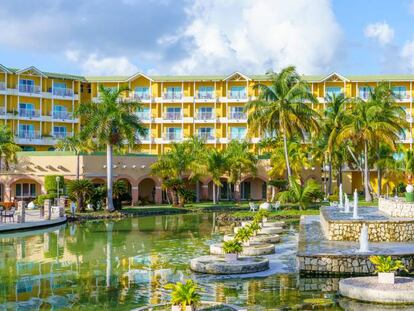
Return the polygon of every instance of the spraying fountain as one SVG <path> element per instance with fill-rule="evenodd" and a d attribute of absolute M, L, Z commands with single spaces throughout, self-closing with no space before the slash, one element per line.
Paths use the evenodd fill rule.
<path fill-rule="evenodd" d="M 353 210 L 353 219 L 360 219 L 360 217 L 358 215 L 358 196 L 357 189 L 355 189 L 354 193 Z"/>
<path fill-rule="evenodd" d="M 342 182 L 339 186 L 339 208 L 342 209 L 343 209 L 344 205 L 343 204 L 343 195 Z"/>
<path fill-rule="evenodd" d="M 344 212 L 346 213 L 350 213 L 350 204 L 347 194 L 344 195 L 345 199 L 345 208 Z"/>
<path fill-rule="evenodd" d="M 360 247 L 358 251 L 356 252 L 361 253 L 369 253 L 369 247 L 368 232 L 368 228 L 366 224 L 363 224 L 360 235 L 359 241 Z"/>

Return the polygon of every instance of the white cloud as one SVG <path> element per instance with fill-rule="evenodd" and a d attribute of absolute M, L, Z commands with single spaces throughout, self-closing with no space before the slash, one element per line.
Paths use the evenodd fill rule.
<path fill-rule="evenodd" d="M 414 40 L 410 41 L 407 41 L 402 48 L 401 52 L 401 56 L 403 59 L 403 61 L 401 63 L 405 64 L 405 67 L 409 69 L 407 70 L 412 73 L 414 73 Z"/>
<path fill-rule="evenodd" d="M 170 68 L 173 73 L 227 72 L 238 70 L 248 73 L 262 73 L 270 69 L 277 70 L 285 66 L 295 64 L 300 72 L 309 73 L 326 72 L 333 69 L 333 64 L 338 62 L 339 46 L 342 39 L 342 32 L 336 20 L 329 0 L 316 0 L 312 1 L 304 0 L 289 1 L 281 0 L 242 0 L 212 1 L 196 0 L 186 11 L 191 22 L 176 36 L 187 43 L 188 55 L 179 60 Z M 168 39 L 158 43 L 168 44 Z"/>
<path fill-rule="evenodd" d="M 117 57 L 100 57 L 96 54 L 90 54 L 85 57 L 81 57 L 80 52 L 76 51 L 69 50 L 65 52 L 66 57 L 71 61 L 75 63 L 80 67 L 83 74 L 88 75 L 131 75 L 138 72 L 138 68 L 128 60 L 128 58 L 123 56 Z"/>
<path fill-rule="evenodd" d="M 390 27 L 388 23 L 384 22 L 380 22 L 376 23 L 372 23 L 367 25 L 364 30 L 364 34 L 367 38 L 371 38 L 377 40 L 380 45 L 384 46 L 391 43 L 394 37 L 394 28 Z"/>

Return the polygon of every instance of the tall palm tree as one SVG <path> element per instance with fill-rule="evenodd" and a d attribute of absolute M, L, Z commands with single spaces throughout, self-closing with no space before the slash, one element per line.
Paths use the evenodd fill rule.
<path fill-rule="evenodd" d="M 213 203 L 216 204 L 218 199 L 218 193 L 217 188 L 221 187 L 222 185 L 220 178 L 225 172 L 226 166 L 226 160 L 225 156 L 223 152 L 216 149 L 212 149 L 207 153 L 206 166 L 206 174 L 210 175 L 212 179 L 213 189 Z"/>
<path fill-rule="evenodd" d="M 4 161 L 6 171 L 7 169 L 8 171 L 10 164 L 14 163 L 13 164 L 17 163 L 17 152 L 21 151 L 21 148 L 15 143 L 13 135 L 11 131 L 8 126 L 2 125 L 4 126 L 0 126 L 0 170 L 2 170 L 2 162 Z"/>
<path fill-rule="evenodd" d="M 76 180 L 79 180 L 80 176 L 80 154 L 83 152 L 88 152 L 92 150 L 92 147 L 87 145 L 86 142 L 81 139 L 79 135 L 75 135 L 73 136 L 69 136 L 59 140 L 56 146 L 58 150 L 65 151 L 69 151 L 74 152 L 77 158 L 76 175 Z"/>
<path fill-rule="evenodd" d="M 312 94 L 309 86 L 296 71 L 295 67 L 290 66 L 283 69 L 278 73 L 270 72 L 268 74 L 271 80 L 271 85 L 267 85 L 260 83 L 256 84 L 254 88 L 259 90 L 259 99 L 248 102 L 245 109 L 248 114 L 249 131 L 256 132 L 260 130 L 279 135 L 282 137 L 284 146 L 284 154 L 287 174 L 290 178 L 292 174 L 288 153 L 288 140 L 295 136 L 298 136 L 304 139 L 306 133 L 310 133 L 318 129 L 318 113 L 311 108 L 310 104 L 317 103 L 316 97 Z"/>
<path fill-rule="evenodd" d="M 147 130 L 142 124 L 135 112 L 141 108 L 141 103 L 134 101 L 122 101 L 121 94 L 128 90 L 128 88 L 110 89 L 100 85 L 100 89 L 99 103 L 90 102 L 80 105 L 76 111 L 76 115 L 82 118 L 84 125 L 80 135 L 81 139 L 91 142 L 101 148 L 106 148 L 107 160 L 107 207 L 110 212 L 114 210 L 112 195 L 113 187 L 113 156 L 114 148 L 121 152 L 125 152 L 128 147 L 132 148 L 136 147 L 139 142 L 137 137 L 146 135 Z"/>
<path fill-rule="evenodd" d="M 369 190 L 369 184 L 370 180 L 369 175 L 369 149 L 379 142 L 390 145 L 394 150 L 396 143 L 407 126 L 407 122 L 405 116 L 405 111 L 399 106 L 395 104 L 394 95 L 392 91 L 387 83 L 382 83 L 370 90 L 369 96 L 367 101 L 357 98 L 350 109 L 346 111 L 344 124 L 337 136 L 338 142 L 350 140 L 358 147 L 363 150 L 364 158 L 364 189 L 366 201 L 371 201 L 372 197 Z"/>
<path fill-rule="evenodd" d="M 383 177 L 389 176 L 397 170 L 398 161 L 394 158 L 395 151 L 389 146 L 384 144 L 380 144 L 375 151 L 375 164 L 377 171 L 378 186 L 377 187 L 377 195 L 380 196 L 382 191 L 382 181 Z"/>

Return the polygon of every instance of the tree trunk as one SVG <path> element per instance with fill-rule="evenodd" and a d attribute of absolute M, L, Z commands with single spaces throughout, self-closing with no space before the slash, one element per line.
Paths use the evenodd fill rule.
<path fill-rule="evenodd" d="M 377 170 L 378 187 L 378 191 L 377 189 L 378 195 L 378 199 L 381 195 L 382 189 L 382 171 L 379 167 Z"/>
<path fill-rule="evenodd" d="M 199 184 L 199 180 L 197 180 L 196 183 L 196 203 L 199 203 L 200 201 L 200 197 Z"/>
<path fill-rule="evenodd" d="M 368 143 L 366 140 L 364 143 L 364 187 L 365 197 L 365 201 L 369 202 L 373 200 L 372 199 L 369 189 L 369 185 L 370 179 L 369 175 L 368 156 Z"/>
<path fill-rule="evenodd" d="M 340 163 L 339 166 L 339 170 L 338 175 L 339 179 L 339 183 L 338 185 L 342 184 L 342 163 Z"/>
<path fill-rule="evenodd" d="M 212 183 L 213 189 L 212 187 L 213 195 L 213 204 L 215 205 L 217 204 L 216 191 L 216 186 L 213 181 Z"/>
<path fill-rule="evenodd" d="M 76 153 L 77 159 L 76 175 L 76 180 L 79 180 L 80 176 L 80 156 L 79 152 Z"/>
<path fill-rule="evenodd" d="M 107 209 L 110 213 L 114 211 L 113 198 L 113 147 L 111 144 L 107 144 Z"/>
<path fill-rule="evenodd" d="M 111 287 L 111 283 L 112 265 L 112 234 L 113 226 L 114 224 L 112 222 L 107 224 L 107 233 L 106 252 L 106 287 L 109 288 Z"/>
<path fill-rule="evenodd" d="M 287 174 L 290 184 L 291 170 L 289 160 L 288 153 L 287 138 L 285 132 L 283 134 L 284 152 L 285 159 L 286 165 Z"/>
<path fill-rule="evenodd" d="M 329 160 L 328 164 L 329 168 L 328 174 L 329 172 L 328 192 L 328 195 L 332 195 L 332 162 L 330 157 L 329 156 Z"/>
<path fill-rule="evenodd" d="M 217 187 L 217 201 L 216 199 L 217 203 L 221 200 L 220 199 L 221 187 Z"/>

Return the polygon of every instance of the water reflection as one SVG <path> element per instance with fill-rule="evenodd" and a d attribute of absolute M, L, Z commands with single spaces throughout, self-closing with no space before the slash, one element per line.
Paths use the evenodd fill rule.
<path fill-rule="evenodd" d="M 204 290 L 203 300 L 213 300 L 249 306 L 253 310 L 266 310 L 270 308 L 297 307 L 306 298 L 322 296 L 321 288 L 313 288 L 313 283 L 299 278 L 293 268 L 283 269 L 283 273 L 267 277 L 251 279 L 239 278 L 222 279 L 218 278 L 205 278 L 191 273 L 188 268 L 188 263 L 191 258 L 208 253 L 209 244 L 220 241 L 226 228 L 220 227 L 213 220 L 214 214 L 179 215 L 152 217 L 132 218 L 116 221 L 95 221 L 79 224 L 72 223 L 34 232 L 23 232 L 16 234 L 0 235 L 0 310 L 66 309 L 87 310 L 105 309 L 128 310 L 150 303 L 154 304 L 166 302 L 169 294 L 163 289 L 165 284 L 191 277 L 196 278 Z M 283 243 L 277 247 L 277 252 L 283 252 L 294 262 L 296 243 Z M 294 241 L 296 228 L 292 227 L 285 241 Z"/>

